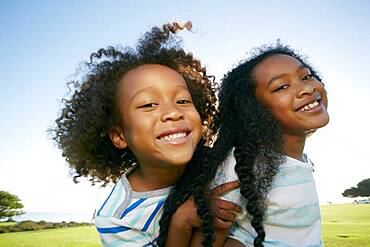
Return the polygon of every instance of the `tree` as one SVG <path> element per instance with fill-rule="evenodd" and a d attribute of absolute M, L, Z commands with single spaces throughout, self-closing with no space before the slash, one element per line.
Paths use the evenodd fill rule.
<path fill-rule="evenodd" d="M 370 196 L 370 178 L 363 180 L 357 184 L 357 187 L 352 187 L 348 189 L 347 189 L 341 194 L 345 197 L 360 197 L 358 196 L 365 197 Z"/>
<path fill-rule="evenodd" d="M 20 200 L 17 196 L 13 195 L 6 191 L 0 191 L 0 220 L 3 219 L 8 218 L 8 220 L 11 220 L 13 216 L 24 214 L 24 212 L 20 210 L 24 207 Z"/>

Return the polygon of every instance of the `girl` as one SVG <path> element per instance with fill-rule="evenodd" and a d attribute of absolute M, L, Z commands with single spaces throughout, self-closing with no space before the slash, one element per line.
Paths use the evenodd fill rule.
<path fill-rule="evenodd" d="M 243 83 L 247 91 L 252 93 L 257 102 L 271 112 L 281 129 L 280 134 L 283 141 L 281 151 L 285 162 L 280 165 L 269 192 L 265 200 L 267 208 L 266 215 L 263 225 L 266 232 L 265 246 L 322 246 L 320 210 L 314 180 L 312 175 L 313 167 L 311 162 L 303 152 L 307 136 L 328 123 L 329 117 L 326 109 L 328 101 L 326 91 L 322 82 L 316 71 L 300 56 L 288 47 L 279 45 L 262 49 L 251 59 L 240 65 L 225 77 L 223 86 L 225 91 L 220 98 L 228 101 L 230 88 Z M 256 235 L 251 226 L 251 221 L 246 217 L 238 221 L 239 227 L 231 230 L 231 237 L 238 240 L 246 246 L 251 246 Z M 258 178 L 264 164 L 257 160 L 255 166 L 258 170 L 257 177 Z M 239 157 L 235 154 L 237 163 L 235 169 L 239 176 L 238 167 Z M 240 73 L 245 74 L 244 80 L 239 83 Z"/>
<path fill-rule="evenodd" d="M 250 59 L 240 64 L 224 77 L 220 94 L 220 112 L 216 120 L 216 125 L 219 129 L 218 138 L 212 150 L 206 157 L 205 166 L 208 170 L 194 188 L 194 192 L 200 191 L 203 186 L 207 186 L 215 176 L 217 184 L 235 178 L 233 166 L 241 182 L 240 193 L 236 191 L 231 192 L 225 197 L 245 207 L 246 211 L 230 232 L 230 237 L 224 246 L 322 246 L 320 212 L 312 171 L 312 164 L 303 152 L 306 137 L 329 122 L 327 110 L 327 96 L 324 86 L 315 70 L 300 56 L 288 47 L 278 44 L 272 47 L 263 47 Z M 216 173 L 216 167 L 231 154 L 235 157 L 235 161 L 231 158 L 221 166 L 221 172 Z M 209 227 L 210 221 L 205 221 L 203 227 Z"/>
<path fill-rule="evenodd" d="M 142 38 L 135 49 L 126 48 L 122 50 L 110 47 L 91 54 L 89 63 L 87 63 L 88 72 L 81 82 L 74 82 L 75 90 L 71 98 L 64 100 L 65 104 L 61 116 L 56 120 L 57 126 L 54 130 L 54 139 L 62 150 L 64 156 L 75 173 L 75 177 L 86 176 L 93 182 L 116 182 L 115 187 L 97 213 L 96 226 L 104 246 L 148 246 L 154 244 L 159 231 L 158 222 L 161 215 L 162 206 L 171 188 L 183 174 L 197 174 L 200 169 L 200 158 L 212 133 L 212 125 L 216 99 L 211 77 L 207 75 L 205 70 L 193 56 L 181 49 L 172 34 L 181 29 L 191 27 L 191 23 L 181 26 L 175 23 L 174 25 L 164 25 L 162 29 L 155 27 Z M 183 220 L 188 222 L 192 215 Z M 227 217 L 223 220 L 234 220 Z M 221 207 L 229 205 L 225 202 Z"/>

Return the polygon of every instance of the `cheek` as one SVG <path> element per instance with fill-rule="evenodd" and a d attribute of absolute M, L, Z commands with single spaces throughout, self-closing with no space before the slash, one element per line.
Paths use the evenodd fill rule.
<path fill-rule="evenodd" d="M 131 132 L 135 133 L 137 135 L 147 135 L 152 131 L 155 124 L 151 119 L 147 118 L 142 118 L 138 117 L 139 120 L 140 118 L 140 121 L 136 121 L 133 123 L 132 124 Z"/>
<path fill-rule="evenodd" d="M 290 105 L 287 105 L 286 102 L 277 102 L 280 100 L 276 100 L 275 103 L 277 104 L 273 104 L 267 107 L 277 121 L 281 123 L 283 125 L 289 125 L 291 121 L 292 117 L 292 113 L 290 110 Z"/>
<path fill-rule="evenodd" d="M 146 118 L 141 118 L 140 116 L 136 116 L 134 120 L 133 119 L 129 120 L 123 121 L 123 131 L 126 139 L 127 139 L 128 143 L 135 143 L 140 142 L 142 138 L 148 136 L 148 132 L 151 128 L 152 130 L 153 123 Z M 138 122 L 137 119 L 141 119 Z"/>
<path fill-rule="evenodd" d="M 324 90 L 322 94 L 323 100 L 322 98 L 325 107 L 327 108 L 328 106 L 328 99 L 327 92 L 324 88 Z"/>
<path fill-rule="evenodd" d="M 197 139 L 199 140 L 201 136 L 202 130 L 202 124 L 200 116 L 196 110 L 189 113 L 188 116 L 193 126 L 194 132 L 198 135 Z"/>

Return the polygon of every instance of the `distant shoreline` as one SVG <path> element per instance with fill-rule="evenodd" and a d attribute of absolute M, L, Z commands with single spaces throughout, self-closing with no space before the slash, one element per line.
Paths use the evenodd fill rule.
<path fill-rule="evenodd" d="M 93 213 L 69 213 L 49 212 L 27 212 L 24 214 L 19 216 L 13 217 L 13 220 L 18 221 L 32 220 L 33 221 L 41 221 L 52 222 L 56 223 L 59 222 L 76 222 L 80 223 L 84 222 L 87 223 L 91 223 L 93 219 Z"/>

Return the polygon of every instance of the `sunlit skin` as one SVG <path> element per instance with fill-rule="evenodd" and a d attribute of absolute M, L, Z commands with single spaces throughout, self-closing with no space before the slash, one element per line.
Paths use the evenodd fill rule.
<path fill-rule="evenodd" d="M 201 136 L 201 121 L 200 116 L 192 102 L 192 98 L 185 81 L 179 73 L 165 65 L 149 64 L 140 66 L 126 73 L 118 84 L 117 93 L 118 107 L 121 119 L 121 125 L 114 127 L 110 132 L 111 139 L 115 146 L 121 149 L 128 147 L 134 154 L 139 164 L 137 168 L 128 178 L 134 191 L 148 191 L 167 187 L 174 184 L 182 174 L 186 164 L 190 161 Z"/>
<path fill-rule="evenodd" d="M 302 160 L 302 156 L 306 138 L 309 133 L 328 124 L 329 120 L 327 109 L 328 102 L 327 95 L 324 85 L 311 74 L 310 70 L 296 59 L 287 55 L 280 54 L 268 57 L 256 66 L 253 72 L 253 76 L 257 83 L 256 90 L 256 97 L 261 102 L 269 109 L 281 124 L 284 138 L 284 153 L 287 155 L 297 159 Z"/>

